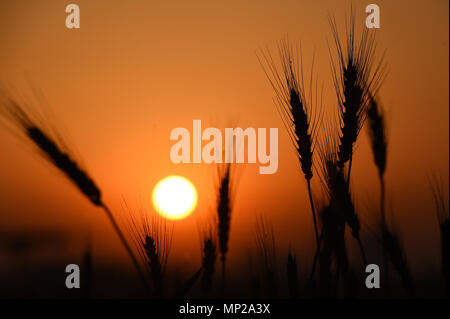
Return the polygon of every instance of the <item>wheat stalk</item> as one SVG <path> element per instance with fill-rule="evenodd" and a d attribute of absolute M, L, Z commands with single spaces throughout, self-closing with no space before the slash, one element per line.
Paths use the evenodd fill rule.
<path fill-rule="evenodd" d="M 58 136 L 54 139 L 50 133 L 46 131 L 43 124 L 39 124 L 35 116 L 27 108 L 26 104 L 22 105 L 14 99 L 8 96 L 2 92 L 1 108 L 0 115 L 29 141 L 39 149 L 41 155 L 50 163 L 66 176 L 90 202 L 96 206 L 102 207 L 133 263 L 144 285 L 145 285 L 145 278 L 140 268 L 137 260 L 119 226 L 110 210 L 101 199 L 101 191 L 94 181 L 87 172 L 77 162 L 62 140 L 61 136 L 54 133 Z"/>
<path fill-rule="evenodd" d="M 332 276 L 330 268 L 333 255 L 336 259 L 337 268 L 335 288 L 341 271 L 346 276 L 348 265 L 348 259 L 345 244 L 345 226 L 349 225 L 353 236 L 358 242 L 364 264 L 367 264 L 365 251 L 360 236 L 360 224 L 344 174 L 343 168 L 339 167 L 338 160 L 337 143 L 334 138 L 332 132 L 332 127 L 326 127 L 325 133 L 319 146 L 319 156 L 321 159 L 318 171 L 321 182 L 325 191 L 327 204 L 325 205 L 321 215 L 322 221 L 322 230 L 320 239 L 320 243 L 315 255 L 312 270 L 308 285 L 312 282 L 317 262 L 319 260 L 320 268 L 320 286 L 321 294 L 327 296 L 331 293 L 331 288 Z"/>
<path fill-rule="evenodd" d="M 313 217 L 316 241 L 317 245 L 319 244 L 319 234 L 317 226 L 317 221 L 311 188 L 311 180 L 313 176 L 313 155 L 318 126 L 322 112 L 321 111 L 321 103 L 317 103 L 317 86 L 313 95 L 313 69 L 311 72 L 309 92 L 306 92 L 303 76 L 303 67 L 301 59 L 301 49 L 291 44 L 287 38 L 279 42 L 278 47 L 278 53 L 281 67 L 277 67 L 277 65 L 269 52 L 262 52 L 262 58 L 260 62 L 269 81 L 275 92 L 278 109 L 280 115 L 296 150 L 303 174 L 307 183 L 309 199 Z M 318 106 L 314 113 L 312 105 Z"/>
<path fill-rule="evenodd" d="M 231 179 L 231 166 L 227 163 L 223 171 L 219 171 L 219 185 L 218 192 L 217 213 L 218 227 L 217 225 L 218 239 L 218 243 L 222 266 L 222 296 L 225 291 L 226 258 L 229 247 L 228 247 L 230 232 L 230 227 L 233 203 L 232 202 L 233 187 Z"/>
<path fill-rule="evenodd" d="M 168 226 L 165 218 L 154 214 L 150 215 L 141 209 L 136 215 L 124 200 L 123 205 L 128 212 L 130 225 L 130 232 L 139 255 L 142 262 L 149 275 L 152 285 L 154 298 L 163 298 L 164 278 L 167 266 L 168 257 L 170 252 L 173 234 L 173 228 Z"/>
<path fill-rule="evenodd" d="M 374 161 L 378 171 L 378 175 L 380 183 L 380 210 L 382 229 L 387 229 L 387 224 L 385 210 L 385 181 L 384 177 L 386 168 L 387 152 L 387 139 L 385 118 L 380 104 L 376 100 L 374 96 L 370 93 L 369 98 L 369 103 L 367 108 L 368 130 Z M 387 260 L 388 257 L 385 250 L 383 250 L 383 262 L 386 292 L 389 293 L 390 285 L 389 266 Z"/>
<path fill-rule="evenodd" d="M 187 279 L 185 283 L 181 285 L 177 292 L 175 296 L 176 299 L 180 299 L 185 297 L 189 292 L 198 280 L 203 272 L 203 268 L 201 266 L 192 276 Z"/>
<path fill-rule="evenodd" d="M 204 233 L 201 243 L 202 253 L 202 269 L 203 269 L 201 281 L 202 293 L 204 297 L 208 295 L 211 291 L 212 287 L 216 261 L 217 259 L 217 254 L 216 241 L 211 230 L 208 232 Z"/>
<path fill-rule="evenodd" d="M 349 162 L 347 182 L 349 183 L 353 153 L 353 147 L 357 139 L 365 119 L 365 111 L 369 98 L 369 92 L 376 94 L 384 75 L 384 71 L 383 58 L 374 69 L 374 55 L 376 47 L 375 38 L 375 32 L 365 28 L 358 42 L 355 38 L 355 13 L 351 12 L 348 26 L 346 32 L 346 45 L 343 49 L 334 17 L 330 18 L 329 21 L 337 53 L 337 66 L 333 61 L 332 66 L 334 84 L 338 100 L 341 123 L 341 130 L 338 153 L 338 164 L 340 168 L 344 167 L 345 163 Z"/>
<path fill-rule="evenodd" d="M 414 297 L 415 293 L 415 289 L 413 279 L 407 260 L 406 256 L 403 250 L 402 246 L 398 237 L 395 233 L 390 230 L 386 224 L 382 224 L 382 243 L 384 251 L 390 262 L 396 271 L 400 278 L 401 283 L 407 293 L 410 297 Z"/>
<path fill-rule="evenodd" d="M 255 234 L 255 242 L 259 256 L 261 261 L 262 271 L 266 281 L 266 288 L 268 297 L 272 298 L 276 296 L 277 290 L 277 282 L 276 259 L 276 250 L 275 239 L 273 229 L 270 225 L 267 225 L 267 223 L 261 215 L 256 221 Z"/>
<path fill-rule="evenodd" d="M 430 181 L 430 186 L 434 200 L 436 217 L 438 221 L 440 230 L 441 248 L 441 269 L 444 280 L 446 284 L 447 294 L 450 292 L 449 283 L 449 216 L 449 212 L 448 207 L 445 202 L 445 197 L 444 186 L 442 180 L 435 175 Z"/>

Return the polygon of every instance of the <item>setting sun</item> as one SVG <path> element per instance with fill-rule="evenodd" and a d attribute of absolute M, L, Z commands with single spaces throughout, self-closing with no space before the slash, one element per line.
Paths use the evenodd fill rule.
<path fill-rule="evenodd" d="M 197 193 L 194 185 L 190 181 L 183 177 L 179 176 L 170 176 L 161 180 L 154 188 L 152 197 L 154 208 L 162 215 L 167 218 L 177 220 L 185 218 L 194 210 L 197 203 Z"/>

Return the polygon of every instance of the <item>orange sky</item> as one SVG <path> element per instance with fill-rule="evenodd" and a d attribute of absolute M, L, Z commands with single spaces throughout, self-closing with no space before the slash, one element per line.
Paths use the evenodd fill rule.
<path fill-rule="evenodd" d="M 264 47 L 275 48 L 275 42 L 287 34 L 292 39 L 302 41 L 304 60 L 308 65 L 315 48 L 317 74 L 325 86 L 324 102 L 327 113 L 337 108 L 331 76 L 327 41 L 332 40 L 327 18 L 329 13 L 334 14 L 342 32 L 350 2 L 326 1 L 149 1 L 79 0 L 82 28 L 68 31 L 65 26 L 65 7 L 70 1 L 44 1 L 0 0 L 0 83 L 13 83 L 20 92 L 26 72 L 44 92 L 58 119 L 57 125 L 70 133 L 70 140 L 103 191 L 105 200 L 118 215 L 124 215 L 119 202 L 122 195 L 130 202 L 151 209 L 150 199 L 153 186 L 163 177 L 174 174 L 184 175 L 196 185 L 199 195 L 198 209 L 190 218 L 176 223 L 173 255 L 193 263 L 198 261 L 197 217 L 214 206 L 214 166 L 202 164 L 175 165 L 169 161 L 170 131 L 177 126 L 192 129 L 192 119 L 201 119 L 204 126 L 279 127 L 279 169 L 275 175 L 258 175 L 258 164 L 239 168 L 240 179 L 232 225 L 230 254 L 236 256 L 252 244 L 255 213 L 264 213 L 274 223 L 276 237 L 284 244 L 301 241 L 298 251 L 310 248 L 313 239 L 312 224 L 305 185 L 294 152 L 272 100 L 273 94 L 256 56 L 257 49 Z M 449 139 L 449 87 L 448 1 L 378 1 L 381 12 L 381 28 L 378 32 L 379 54 L 385 49 L 389 73 L 379 95 L 387 111 L 389 130 L 387 188 L 395 213 L 395 222 L 403 235 L 409 252 L 417 252 L 411 259 L 413 264 L 438 249 L 437 228 L 426 174 L 439 171 L 448 185 Z M 74 230 L 92 226 L 96 252 L 111 257 L 123 254 L 102 212 L 94 208 L 67 182 L 30 150 L 4 130 L 0 130 L 0 190 L 1 226 L 14 228 L 50 226 Z M 378 201 L 378 183 L 366 132 L 360 134 L 352 175 L 356 200 L 363 224 L 372 222 L 367 207 Z M 353 1 L 360 29 L 364 26 L 365 1 Z"/>

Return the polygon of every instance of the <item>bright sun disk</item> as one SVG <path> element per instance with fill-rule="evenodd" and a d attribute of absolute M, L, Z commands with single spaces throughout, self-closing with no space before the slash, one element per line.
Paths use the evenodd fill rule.
<path fill-rule="evenodd" d="M 187 179 L 183 177 L 174 175 L 165 178 L 158 182 L 153 191 L 152 199 L 155 209 L 163 216 L 169 219 L 179 220 L 184 218 L 191 214 L 197 203 L 197 193 L 194 185 Z"/>

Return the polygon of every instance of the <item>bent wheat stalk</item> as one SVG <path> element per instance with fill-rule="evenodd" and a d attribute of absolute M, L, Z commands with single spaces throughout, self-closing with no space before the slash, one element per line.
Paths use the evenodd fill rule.
<path fill-rule="evenodd" d="M 50 133 L 46 131 L 43 124 L 39 125 L 37 120 L 33 118 L 31 111 L 27 111 L 26 107 L 22 105 L 15 100 L 2 94 L 0 116 L 4 119 L 22 134 L 38 148 L 42 156 L 68 178 L 88 200 L 96 206 L 103 208 L 117 235 L 125 248 L 137 271 L 144 285 L 146 285 L 145 277 L 132 250 L 110 210 L 101 199 L 101 192 L 97 185 L 89 175 L 74 159 L 70 152 L 62 141 L 60 136 L 53 138 Z"/>

